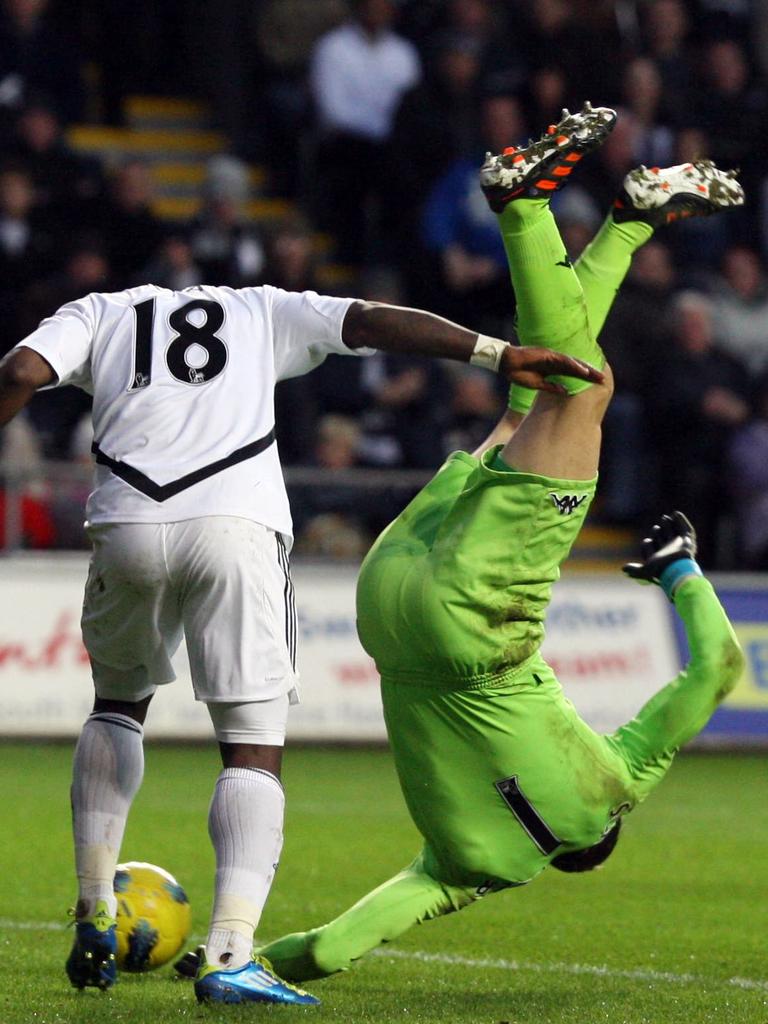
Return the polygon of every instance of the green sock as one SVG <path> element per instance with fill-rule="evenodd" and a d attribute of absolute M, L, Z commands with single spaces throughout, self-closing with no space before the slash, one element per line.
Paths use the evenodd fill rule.
<path fill-rule="evenodd" d="M 613 217 L 609 214 L 597 234 L 586 248 L 575 265 L 575 270 L 582 287 L 587 307 L 590 328 L 595 338 L 599 336 L 611 306 L 629 268 L 634 252 L 650 239 L 654 228 L 641 221 L 614 222 Z"/>
<path fill-rule="evenodd" d="M 305 981 L 324 977 L 349 968 L 353 962 L 370 950 L 393 940 L 414 925 L 460 909 L 476 899 L 474 887 L 462 888 L 441 883 L 425 873 L 421 855 L 412 865 L 362 898 L 355 905 L 325 926 L 306 932 L 285 936 L 259 949 L 257 953 L 266 957 L 280 976 L 290 981 Z"/>
<path fill-rule="evenodd" d="M 498 218 L 517 303 L 517 329 L 522 344 L 545 346 L 581 359 L 600 368 L 604 365 L 604 358 L 590 331 L 586 305 L 580 281 L 570 264 L 547 199 L 510 201 Z M 535 399 L 535 392 L 512 385 L 509 407 L 518 412 L 526 413 Z M 569 377 L 556 378 L 572 395 L 592 385 Z"/>

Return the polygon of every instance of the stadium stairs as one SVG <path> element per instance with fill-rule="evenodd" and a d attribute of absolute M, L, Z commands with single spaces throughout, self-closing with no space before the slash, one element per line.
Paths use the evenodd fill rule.
<path fill-rule="evenodd" d="M 76 151 L 99 158 L 109 168 L 133 157 L 143 160 L 150 166 L 154 180 L 155 198 L 152 205 L 156 216 L 171 223 L 184 223 L 195 217 L 202 207 L 208 162 L 213 156 L 229 153 L 227 137 L 210 129 L 210 113 L 204 104 L 185 98 L 133 96 L 125 101 L 125 127 L 117 128 L 85 124 L 72 127 L 68 134 L 68 142 Z M 265 230 L 296 213 L 296 207 L 288 201 L 267 196 L 268 177 L 264 168 L 252 166 L 249 171 L 251 197 L 244 207 L 245 217 Z M 349 283 L 350 269 L 324 261 L 319 270 L 320 283 L 330 288 L 344 287 Z M 315 247 L 322 257 L 332 252 L 332 239 L 318 233 L 315 237 Z"/>
<path fill-rule="evenodd" d="M 77 125 L 70 129 L 67 140 L 76 151 L 100 158 L 108 168 L 133 157 L 146 161 L 152 171 L 156 192 L 153 208 L 158 217 L 173 222 L 182 222 L 193 218 L 202 206 L 207 162 L 211 157 L 228 152 L 227 139 L 211 129 L 206 106 L 187 99 L 146 97 L 129 97 L 125 103 L 126 126 L 119 128 L 96 125 Z M 250 168 L 250 181 L 253 197 L 246 205 L 247 218 L 259 222 L 280 220 L 290 213 L 290 203 L 262 196 L 267 174 L 260 168 Z"/>

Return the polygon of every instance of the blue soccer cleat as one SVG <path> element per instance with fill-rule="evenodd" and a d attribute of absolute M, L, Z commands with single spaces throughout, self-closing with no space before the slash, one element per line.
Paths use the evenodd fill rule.
<path fill-rule="evenodd" d="M 254 957 L 248 964 L 236 969 L 227 969 L 207 963 L 204 946 L 198 950 L 199 964 L 194 987 L 198 1002 L 217 1002 L 230 1004 L 252 1002 L 290 1004 L 307 1006 L 319 1004 L 319 999 L 276 976 L 266 958 Z"/>
<path fill-rule="evenodd" d="M 110 914 L 105 900 L 97 900 L 94 912 L 91 916 L 75 921 L 75 937 L 72 949 L 65 965 L 66 972 L 72 985 L 76 988 L 94 987 L 105 990 L 111 987 L 117 980 L 116 954 L 117 950 L 116 922 L 114 917 Z"/>

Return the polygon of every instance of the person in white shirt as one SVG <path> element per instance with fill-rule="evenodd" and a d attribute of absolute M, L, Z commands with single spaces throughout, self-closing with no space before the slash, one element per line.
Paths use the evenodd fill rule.
<path fill-rule="evenodd" d="M 358 263 L 375 237 L 373 220 L 383 221 L 381 207 L 387 172 L 387 142 L 391 133 L 396 111 L 405 93 L 417 84 L 421 76 L 420 58 L 412 44 L 392 30 L 395 12 L 392 0 L 355 0 L 351 19 L 319 38 L 313 53 L 310 74 L 310 87 L 320 126 L 321 135 L 317 155 L 318 203 L 322 226 L 337 237 L 339 258 Z"/>
<path fill-rule="evenodd" d="M 170 659 L 185 636 L 196 698 L 208 706 L 224 764 L 210 806 L 209 831 L 216 855 L 215 898 L 206 949 L 195 986 L 198 999 L 311 1003 L 315 998 L 286 985 L 252 956 L 252 939 L 281 854 L 284 798 L 279 774 L 288 707 L 298 699 L 295 668 L 296 622 L 288 561 L 292 527 L 274 432 L 274 387 L 278 380 L 306 373 L 332 353 L 367 354 L 376 348 L 468 361 L 494 369 L 512 381 L 543 390 L 563 390 L 546 377 L 561 373 L 591 380 L 601 376 L 583 363 L 541 348 L 516 348 L 420 311 L 266 287 L 238 289 L 198 286 L 179 292 L 149 285 L 111 294 L 94 293 L 62 307 L 6 356 L 0 366 L 0 427 L 8 423 L 42 387 L 75 384 L 92 394 L 96 480 L 85 511 L 93 552 L 83 605 L 82 632 L 91 661 L 97 699 L 76 747 L 71 791 L 78 894 L 75 941 L 65 968 L 74 987 L 108 987 L 115 981 L 115 898 L 112 885 L 128 812 L 143 775 L 143 723 L 155 689 L 175 678 Z"/>

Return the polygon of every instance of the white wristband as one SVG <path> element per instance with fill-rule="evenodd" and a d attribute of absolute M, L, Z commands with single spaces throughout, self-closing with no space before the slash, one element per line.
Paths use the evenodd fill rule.
<path fill-rule="evenodd" d="M 509 347 L 509 343 L 504 341 L 482 335 L 479 335 L 469 362 L 474 365 L 481 366 L 497 373 L 504 350 Z"/>

